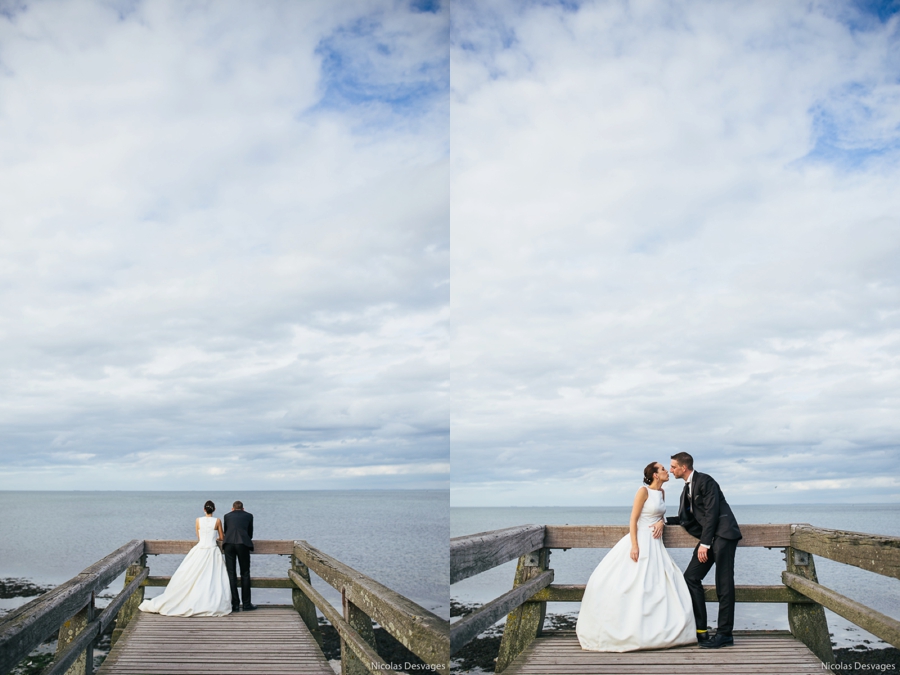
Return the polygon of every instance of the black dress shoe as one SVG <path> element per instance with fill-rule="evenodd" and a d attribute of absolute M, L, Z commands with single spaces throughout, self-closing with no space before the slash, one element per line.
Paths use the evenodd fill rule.
<path fill-rule="evenodd" d="M 702 632 L 697 631 L 697 638 L 698 644 L 702 644 L 708 642 L 712 639 L 713 635 L 709 630 Z"/>
<path fill-rule="evenodd" d="M 232 612 L 239 612 L 241 609 L 240 605 L 236 605 L 232 606 Z"/>
<path fill-rule="evenodd" d="M 242 610 L 243 611 L 250 611 L 258 609 L 259 608 L 255 605 L 251 604 L 247 605 L 243 605 Z"/>
<path fill-rule="evenodd" d="M 714 637 L 707 641 L 699 643 L 699 647 L 704 648 L 716 649 L 718 648 L 735 645 L 732 635 L 716 634 Z"/>

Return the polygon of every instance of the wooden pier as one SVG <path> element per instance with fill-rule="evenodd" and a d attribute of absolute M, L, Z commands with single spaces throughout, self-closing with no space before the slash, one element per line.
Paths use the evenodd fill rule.
<path fill-rule="evenodd" d="M 182 618 L 140 613 L 134 617 L 98 670 L 96 675 L 169 675 L 215 673 L 222 675 L 242 675 L 250 672 L 262 675 L 335 675 L 314 638 L 293 608 L 273 608 L 261 606 L 257 611 L 233 613 L 225 617 L 204 617 Z"/>
<path fill-rule="evenodd" d="M 292 605 L 284 607 L 261 607 L 255 611 L 234 613 L 224 617 L 168 617 L 138 612 L 146 586 L 166 586 L 171 577 L 150 576 L 147 556 L 163 554 L 186 554 L 197 542 L 133 540 L 91 566 L 72 579 L 5 616 L 0 623 L 0 675 L 5 675 L 47 638 L 57 634 L 56 659 L 41 675 L 93 675 L 93 647 L 98 638 L 112 628 L 112 649 L 97 674 L 198 674 L 259 673 L 334 675 L 324 656 L 316 609 L 320 611 L 341 637 L 341 675 L 361 675 L 405 672 L 382 658 L 376 647 L 374 621 L 434 671 L 447 671 L 449 660 L 449 623 L 408 599 L 303 541 L 277 540 L 255 541 L 254 555 L 282 555 L 291 560 L 285 577 L 251 579 L 251 587 L 291 589 Z M 312 585 L 310 571 L 342 593 L 342 610 L 335 609 Z M 95 597 L 125 572 L 124 589 L 101 611 L 95 607 Z"/>
<path fill-rule="evenodd" d="M 579 526 L 525 525 L 451 539 L 451 584 L 519 558 L 512 589 L 450 626 L 451 655 L 505 616 L 506 620 L 495 671 L 518 675 L 603 675 L 607 673 L 711 673 L 722 674 L 778 673 L 806 675 L 822 672 L 835 661 L 823 608 L 827 608 L 900 649 L 900 622 L 818 584 L 814 554 L 894 578 L 900 578 L 900 538 L 817 528 L 804 524 L 779 525 L 741 525 L 743 538 L 738 545 L 784 549 L 786 566 L 779 586 L 736 586 L 736 602 L 786 603 L 790 631 L 735 631 L 735 646 L 717 650 L 689 647 L 622 653 L 583 652 L 573 631 L 543 632 L 547 602 L 580 602 L 585 585 L 554 585 L 550 557 L 552 549 L 587 548 L 610 549 L 629 532 L 626 526 Z M 666 547 L 694 548 L 699 541 L 679 526 L 667 526 L 663 534 Z M 717 602 L 714 586 L 705 586 L 706 602 Z"/>

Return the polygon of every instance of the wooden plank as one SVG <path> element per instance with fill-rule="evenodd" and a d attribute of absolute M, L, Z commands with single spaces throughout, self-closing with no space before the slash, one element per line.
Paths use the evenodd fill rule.
<path fill-rule="evenodd" d="M 895 647 L 900 648 L 900 621 L 881 613 L 815 582 L 785 571 L 781 574 L 785 584 L 798 591 L 820 604 Z"/>
<path fill-rule="evenodd" d="M 567 631 L 538 638 L 505 670 L 505 675 L 621 675 L 633 674 L 684 675 L 754 674 L 763 673 L 777 675 L 817 675 L 825 672 L 822 664 L 808 648 L 785 632 L 769 633 L 735 631 L 735 645 L 726 649 L 708 650 L 693 646 L 668 649 L 627 652 L 595 652 L 582 650 L 573 632 Z"/>
<path fill-rule="evenodd" d="M 535 578 L 509 591 L 485 605 L 477 611 L 468 615 L 450 627 L 450 655 L 454 654 L 465 645 L 504 616 L 530 598 L 538 591 L 549 585 L 555 576 L 553 570 L 547 570 Z"/>
<path fill-rule="evenodd" d="M 794 524 L 791 536 L 791 546 L 797 549 L 890 577 L 900 578 L 900 537 L 862 533 L 813 527 L 807 524 Z"/>
<path fill-rule="evenodd" d="M 783 585 L 737 585 L 735 589 L 735 602 L 772 603 L 813 603 L 810 599 L 798 592 Z M 586 585 L 580 585 L 551 585 L 535 594 L 531 599 L 532 601 L 555 602 L 581 602 Z M 705 598 L 707 602 L 718 602 L 718 597 L 714 585 L 704 585 Z"/>
<path fill-rule="evenodd" d="M 348 601 L 363 611 L 408 649 L 429 664 L 446 670 L 449 666 L 449 623 L 396 592 L 313 547 L 304 541 L 297 541 L 294 547 L 294 555 L 327 583 L 344 593 Z M 289 576 L 296 582 L 298 576 L 294 573 Z"/>
<path fill-rule="evenodd" d="M 145 543 L 147 555 L 174 554 L 186 554 L 197 544 L 197 540 L 146 540 Z M 290 540 L 253 540 L 254 548 L 251 553 L 255 555 L 269 554 L 286 555 L 292 555 L 294 542 Z"/>
<path fill-rule="evenodd" d="M 333 670 L 293 608 L 261 608 L 254 612 L 232 614 L 222 617 L 170 617 L 141 613 L 132 620 L 98 671 L 98 675 L 143 675 L 207 674 L 236 675 L 240 673 L 279 673 L 283 675 L 333 675 Z"/>
<path fill-rule="evenodd" d="M 452 584 L 498 566 L 504 563 L 541 548 L 544 546 L 544 527 L 537 525 L 523 525 L 458 537 L 450 539 L 451 556 L 450 579 Z"/>
<path fill-rule="evenodd" d="M 549 548 L 611 548 L 621 539 L 629 533 L 629 526 L 588 526 L 546 525 L 545 530 L 544 545 Z M 791 524 L 750 524 L 740 526 L 743 537 L 737 546 L 766 547 L 786 547 L 791 545 Z M 667 525 L 664 530 L 663 537 L 664 545 L 668 548 L 694 548 L 700 540 L 688 534 L 681 525 Z"/>
<path fill-rule="evenodd" d="M 251 588 L 276 588 L 293 589 L 295 586 L 288 577 L 251 577 Z M 149 576 L 142 585 L 146 587 L 163 587 L 167 586 L 172 576 Z"/>
<path fill-rule="evenodd" d="M 80 574 L 31 602 L 5 616 L 0 623 L 0 673 L 5 673 L 26 656 L 65 622 L 88 604 L 92 594 L 104 589 L 143 553 L 143 540 L 133 540 L 84 570 Z"/>

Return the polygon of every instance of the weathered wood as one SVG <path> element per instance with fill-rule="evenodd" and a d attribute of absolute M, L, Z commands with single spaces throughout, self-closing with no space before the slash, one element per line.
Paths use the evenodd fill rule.
<path fill-rule="evenodd" d="M 808 603 L 813 602 L 800 593 L 782 585 L 739 585 L 735 587 L 735 602 L 770 603 Z M 547 602 L 581 602 L 586 585 L 551 585 L 532 596 L 531 600 Z M 707 602 L 717 602 L 718 598 L 714 585 L 704 585 L 705 597 Z"/>
<path fill-rule="evenodd" d="M 806 524 L 794 524 L 792 528 L 790 545 L 797 549 L 890 577 L 900 578 L 900 537 L 819 528 Z"/>
<path fill-rule="evenodd" d="M 343 618 L 354 631 L 377 652 L 377 646 L 372 621 L 366 614 L 347 599 L 346 593 L 342 591 L 342 600 Z M 341 637 L 341 675 L 368 675 L 369 669 L 349 647 Z"/>
<path fill-rule="evenodd" d="M 46 638 L 58 630 L 63 623 L 82 609 L 89 602 L 91 594 L 104 589 L 143 553 L 143 540 L 134 540 L 87 568 L 75 577 L 6 616 L 0 622 L 0 673 L 5 673 L 26 656 Z"/>
<path fill-rule="evenodd" d="M 56 673 L 68 675 L 91 675 L 92 669 L 87 668 L 86 661 L 87 656 L 85 649 L 90 652 L 89 645 L 95 636 L 89 633 L 82 634 L 93 619 L 93 595 L 91 601 L 84 608 L 64 622 L 59 629 L 56 652 L 57 667 L 50 669 Z M 82 639 L 78 640 L 80 634 Z"/>
<path fill-rule="evenodd" d="M 286 577 L 251 577 L 251 588 L 279 588 L 290 589 L 295 588 L 294 584 Z M 143 586 L 148 587 L 163 587 L 167 586 L 172 576 L 151 576 L 146 579 Z"/>
<path fill-rule="evenodd" d="M 128 623 L 134 615 L 144 598 L 143 581 L 133 594 L 127 598 L 115 619 L 116 625 L 111 636 L 111 646 L 117 642 Z M 135 578 L 141 577 L 145 582 L 148 578 L 149 572 L 146 561 L 146 554 L 143 554 L 136 563 L 128 567 L 124 583 L 124 588 L 128 588 Z"/>
<path fill-rule="evenodd" d="M 428 664 L 445 668 L 449 662 L 449 628 L 446 621 L 392 590 L 311 546 L 306 541 L 297 541 L 294 548 L 294 555 L 327 583 L 339 590 L 343 589 L 349 601 L 359 608 L 407 648 Z M 296 581 L 295 575 L 290 576 Z"/>
<path fill-rule="evenodd" d="M 496 673 L 502 673 L 522 651 L 541 633 L 546 612 L 546 602 L 525 602 L 508 614 L 495 668 Z M 514 589 L 544 574 L 549 569 L 550 548 L 541 548 L 537 553 L 523 556 L 519 558 L 513 585 Z"/>
<path fill-rule="evenodd" d="M 140 583 L 149 571 L 144 567 L 142 573 L 132 580 L 118 596 L 94 619 L 90 620 L 93 609 L 90 604 L 76 617 L 73 623 L 74 632 L 67 630 L 69 621 L 61 627 L 57 647 L 57 654 L 53 663 L 41 675 L 58 675 L 78 673 L 90 674 L 93 661 L 93 642 L 112 624 L 123 605 L 140 588 Z M 79 629 L 81 622 L 77 618 L 85 612 L 89 621 Z"/>
<path fill-rule="evenodd" d="M 310 599 L 288 578 L 292 588 L 292 605 L 307 627 L 321 649 L 323 645 L 323 638 L 318 623 L 315 606 L 311 599 Z M 308 583 L 312 584 L 308 567 L 301 561 L 292 555 L 291 560 L 291 569 Z"/>
<path fill-rule="evenodd" d="M 450 576 L 451 584 L 493 568 L 544 546 L 544 527 L 537 525 L 524 525 L 458 537 L 451 539 L 451 557 Z"/>
<path fill-rule="evenodd" d="M 312 587 L 309 583 L 293 570 L 289 570 L 289 576 L 322 613 L 338 633 L 342 641 L 342 658 L 345 653 L 343 649 L 346 644 L 371 673 L 382 673 L 393 669 L 377 653 L 335 609 L 328 601 Z"/>
<path fill-rule="evenodd" d="M 553 570 L 548 570 L 538 576 L 523 583 L 483 606 L 483 607 L 450 626 L 450 650 L 451 656 L 473 639 L 514 609 L 520 606 L 524 601 L 536 599 L 535 593 L 545 588 L 552 582 L 554 575 Z"/>
<path fill-rule="evenodd" d="M 828 630 L 827 621 L 822 604 L 803 604 L 790 602 L 788 606 L 788 620 L 792 634 L 803 642 L 825 664 L 834 662 L 833 650 Z M 808 554 L 805 564 L 797 564 L 794 553 L 795 549 L 789 547 L 784 550 L 787 569 L 782 575 L 785 585 L 798 590 L 795 586 L 787 583 L 784 579 L 788 575 L 791 579 L 802 578 L 817 584 L 817 578 L 813 556 Z"/>
<path fill-rule="evenodd" d="M 900 649 L 900 621 L 881 613 L 802 576 L 795 573 L 783 572 L 782 576 L 785 584 L 807 596 L 815 602 L 827 608 L 874 635 Z"/>
<path fill-rule="evenodd" d="M 172 554 L 186 554 L 197 544 L 197 540 L 145 540 L 146 552 L 149 555 Z M 254 548 L 251 553 L 255 555 L 266 554 L 291 555 L 293 548 L 293 540 L 253 540 Z"/>
<path fill-rule="evenodd" d="M 273 608 L 262 605 L 257 611 L 233 613 L 223 617 L 167 617 L 154 614 L 139 613 L 129 624 L 120 640 L 98 670 L 98 675 L 189 675 L 236 675 L 240 674 L 265 675 L 277 673 L 283 675 L 334 675 L 333 671 L 295 611 L 289 607 Z"/>
<path fill-rule="evenodd" d="M 821 675 L 824 671 L 822 664 L 808 648 L 785 631 L 734 631 L 735 645 L 726 649 L 714 650 L 702 649 L 697 646 L 679 647 L 665 650 L 637 651 L 623 653 L 582 651 L 573 631 L 549 633 L 537 639 L 505 671 L 504 675 L 719 675 L 725 674 L 736 675 Z"/>
<path fill-rule="evenodd" d="M 620 540 L 629 534 L 629 526 L 575 526 L 545 525 L 544 545 L 550 548 L 611 548 Z M 743 537 L 737 545 L 745 547 L 774 547 L 779 548 L 789 546 L 791 542 L 791 526 L 787 524 L 751 524 L 740 526 Z M 664 545 L 668 548 L 693 548 L 698 544 L 698 539 L 688 534 L 681 525 L 669 525 L 664 528 L 663 539 Z"/>

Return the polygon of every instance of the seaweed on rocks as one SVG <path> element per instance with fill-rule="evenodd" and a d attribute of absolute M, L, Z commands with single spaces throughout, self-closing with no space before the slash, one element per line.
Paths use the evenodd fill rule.
<path fill-rule="evenodd" d="M 5 599 L 31 597 L 39 596 L 53 589 L 53 586 L 41 586 L 23 578 L 4 578 L 0 580 L 0 598 Z"/>

